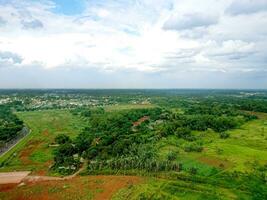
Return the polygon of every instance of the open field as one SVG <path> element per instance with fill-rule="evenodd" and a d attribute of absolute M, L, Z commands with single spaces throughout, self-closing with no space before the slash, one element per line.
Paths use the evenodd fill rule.
<path fill-rule="evenodd" d="M 37 179 L 29 177 L 24 179 L 23 184 L 12 184 L 0 185 L 0 198 L 5 199 L 54 199 L 60 200 L 67 199 L 85 199 L 104 200 L 108 199 L 121 200 L 127 199 L 131 200 L 144 199 L 191 199 L 237 199 L 242 196 L 245 199 L 249 199 L 245 193 L 238 190 L 221 187 L 206 183 L 195 183 L 191 181 L 175 180 L 171 180 L 160 178 L 147 178 L 135 176 L 106 176 L 101 175 L 97 176 L 79 176 L 68 179 L 52 178 L 46 177 Z"/>
<path fill-rule="evenodd" d="M 48 146 L 53 142 L 56 135 L 63 133 L 69 135 L 72 139 L 77 135 L 84 125 L 79 118 L 74 116 L 66 110 L 49 110 L 47 111 L 19 112 L 17 114 L 27 125 L 31 130 L 31 133 L 28 135 L 10 151 L 2 157 L 0 158 L 0 162 L 6 161 L 5 166 L 0 169 L 2 171 L 25 170 L 29 170 L 35 173 L 44 175 L 47 174 L 47 171 L 52 162 L 53 158 L 52 154 L 53 148 Z"/>
<path fill-rule="evenodd" d="M 179 139 L 174 136 L 170 136 L 166 139 L 161 140 L 158 144 L 160 151 L 161 158 L 164 160 L 169 152 L 175 152 L 177 156 L 177 161 L 181 161 L 185 169 L 186 168 L 197 167 L 201 175 L 209 176 L 214 170 L 215 167 L 218 171 L 218 172 L 227 170 L 228 171 L 237 171 L 244 172 L 249 171 L 257 164 L 264 165 L 267 161 L 267 114 L 261 113 L 257 113 L 260 117 L 256 120 L 247 123 L 240 127 L 240 128 L 228 131 L 230 137 L 226 139 L 219 138 L 218 134 L 210 130 L 203 132 L 195 132 L 195 135 L 200 136 L 200 137 L 204 144 L 204 150 L 201 152 L 184 152 L 183 147 L 187 142 L 182 139 Z"/>
<path fill-rule="evenodd" d="M 239 196 L 245 199 L 249 199 L 248 198 L 245 193 L 238 191 L 232 190 L 228 188 L 218 187 L 208 184 L 202 184 L 198 183 L 198 184 L 192 182 L 177 180 L 159 179 L 149 178 L 145 183 L 124 188 L 119 191 L 113 198 L 115 200 L 122 200 L 127 199 L 131 200 L 146 199 L 155 199 L 186 200 L 206 200 L 223 199 L 225 200 L 238 199 Z"/>
<path fill-rule="evenodd" d="M 42 200 L 46 199 L 57 200 L 71 200 L 75 199 L 88 200 L 92 199 L 96 200 L 100 200 L 111 199 L 113 195 L 117 193 L 121 189 L 125 187 L 129 188 L 136 184 L 140 184 L 144 179 L 139 177 L 125 176 L 86 176 L 84 177 L 76 177 L 72 179 L 66 180 L 51 181 L 33 182 L 26 182 L 26 184 L 21 186 L 11 185 L 0 185 L 0 199 L 15 200 L 19 199 L 22 200 Z"/>

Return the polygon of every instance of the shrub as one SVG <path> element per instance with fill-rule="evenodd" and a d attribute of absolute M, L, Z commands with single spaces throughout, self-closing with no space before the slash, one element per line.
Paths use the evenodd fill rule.
<path fill-rule="evenodd" d="M 60 134 L 56 136 L 55 141 L 57 144 L 64 144 L 69 142 L 70 144 L 71 140 L 72 139 L 68 138 L 70 137 L 64 134 Z"/>
<path fill-rule="evenodd" d="M 194 143 L 188 143 L 190 144 L 186 144 L 184 147 L 184 151 L 187 152 L 200 152 L 204 149 L 203 148 L 200 144 Z"/>
<path fill-rule="evenodd" d="M 229 137 L 231 135 L 229 133 L 225 132 L 219 132 L 219 134 L 221 139 L 225 139 Z"/>
<path fill-rule="evenodd" d="M 168 161 L 172 161 L 176 159 L 176 157 L 177 157 L 175 152 L 169 152 L 167 155 L 167 159 Z"/>

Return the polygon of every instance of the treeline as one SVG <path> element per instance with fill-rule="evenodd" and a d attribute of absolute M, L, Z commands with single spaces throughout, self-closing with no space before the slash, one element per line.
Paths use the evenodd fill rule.
<path fill-rule="evenodd" d="M 12 105 L 7 104 L 5 105 L 0 105 L 0 142 L 2 142 L 2 143 L 10 140 L 15 137 L 18 133 L 23 127 L 23 122 L 19 119 L 18 119 L 16 115 L 12 113 Z"/>
<path fill-rule="evenodd" d="M 158 129 L 158 134 L 161 136 L 175 135 L 179 138 L 182 138 L 191 141 L 195 139 L 191 132 L 192 130 L 199 131 L 206 131 L 207 129 L 211 129 L 218 133 L 222 139 L 228 137 L 226 131 L 231 129 L 240 127 L 241 125 L 250 120 L 258 118 L 254 115 L 252 115 L 237 109 L 233 106 L 229 106 L 225 104 L 211 103 L 207 104 L 204 102 L 198 102 L 196 103 L 192 103 L 185 108 L 183 112 L 175 112 L 168 115 L 167 119 Z"/>
<path fill-rule="evenodd" d="M 242 101 L 237 104 L 236 107 L 242 110 L 252 111 L 257 112 L 263 112 L 267 113 L 267 100 L 245 100 L 247 101 Z"/>
<path fill-rule="evenodd" d="M 137 157 L 130 157 L 126 158 L 116 158 L 108 160 L 102 160 L 104 161 L 99 160 L 91 161 L 88 166 L 88 169 L 89 173 L 98 170 L 126 170 L 124 171 L 130 170 L 134 170 L 132 169 L 144 171 L 149 173 L 150 172 L 171 171 L 177 171 L 177 172 L 182 170 L 182 165 L 181 163 L 166 161 L 161 161 L 153 159 L 154 160 L 148 160 L 144 162 L 140 161 L 141 160 Z"/>

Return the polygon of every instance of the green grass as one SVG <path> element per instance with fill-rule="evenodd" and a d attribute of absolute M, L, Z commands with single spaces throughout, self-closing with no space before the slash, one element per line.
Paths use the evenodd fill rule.
<path fill-rule="evenodd" d="M 176 153 L 177 157 L 176 161 L 182 163 L 184 168 L 188 169 L 194 167 L 198 168 L 198 174 L 208 176 L 212 175 L 215 172 L 214 167 L 219 172 L 223 170 L 232 171 L 238 171 L 242 172 L 251 171 L 255 163 L 263 165 L 267 163 L 267 114 L 261 114 L 261 118 L 259 119 L 248 122 L 239 128 L 229 131 L 230 137 L 226 139 L 221 139 L 218 133 L 211 130 L 208 130 L 204 132 L 193 132 L 194 135 L 198 136 L 198 140 L 203 142 L 204 151 L 200 152 L 184 152 L 183 147 L 185 144 L 190 142 L 178 138 L 174 136 L 170 136 L 158 142 L 158 147 L 160 154 L 160 159 L 166 159 L 168 152 L 172 151 Z"/>
<path fill-rule="evenodd" d="M 174 180 L 176 181 L 164 179 L 148 178 L 144 183 L 137 185 L 130 185 L 126 188 L 121 189 L 118 193 L 113 196 L 112 200 L 121 200 L 126 199 L 130 200 L 145 199 L 153 199 L 188 200 L 188 199 L 192 200 L 196 199 L 201 200 L 201 199 L 205 200 L 212 199 L 212 200 L 217 199 L 237 199 L 237 193 L 245 199 L 246 199 L 246 195 L 236 191 L 220 187 L 207 184 L 203 184 L 185 181 L 178 180 Z"/>
<path fill-rule="evenodd" d="M 227 139 L 218 139 L 209 144 L 208 143 L 206 147 L 205 155 L 210 156 L 214 156 L 218 157 L 222 159 L 226 159 L 235 164 L 229 169 L 232 171 L 240 171 L 244 172 L 250 170 L 252 164 L 256 162 L 263 164 L 267 163 L 267 126 L 266 121 L 267 117 L 265 118 L 256 120 L 249 122 L 244 125 L 239 129 L 228 131 L 231 136 Z M 222 150 L 218 153 L 218 149 Z"/>
<path fill-rule="evenodd" d="M 18 117 L 24 121 L 31 130 L 31 133 L 28 135 L 18 144 L 10 151 L 2 157 L 0 158 L 0 162 L 8 162 L 5 166 L 0 169 L 1 171 L 24 170 L 31 170 L 36 171 L 43 170 L 47 171 L 47 170 L 53 159 L 52 150 L 53 152 L 53 147 L 48 146 L 53 142 L 55 137 L 59 134 L 63 133 L 68 135 L 72 138 L 79 134 L 85 123 L 81 119 L 76 116 L 74 116 L 67 110 L 48 110 L 46 111 L 20 112 L 17 113 Z"/>

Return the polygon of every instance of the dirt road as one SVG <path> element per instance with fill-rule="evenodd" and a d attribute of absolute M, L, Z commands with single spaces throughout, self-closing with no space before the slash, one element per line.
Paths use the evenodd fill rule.
<path fill-rule="evenodd" d="M 0 173 L 0 184 L 14 184 L 19 183 L 26 177 L 30 174 L 30 171 L 25 171 L 23 172 L 14 172 Z"/>

